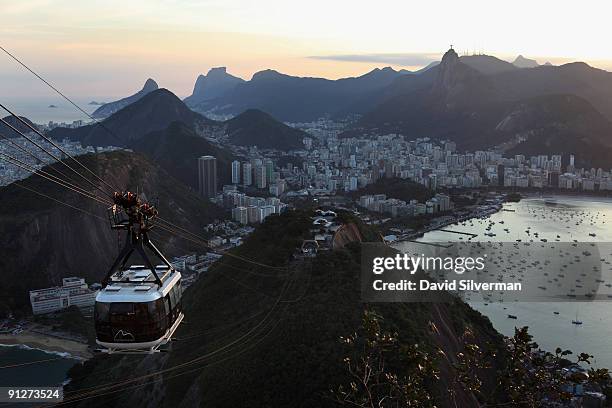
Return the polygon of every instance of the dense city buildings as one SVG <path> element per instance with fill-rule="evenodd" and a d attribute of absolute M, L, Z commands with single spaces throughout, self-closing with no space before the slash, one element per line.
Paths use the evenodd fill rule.
<path fill-rule="evenodd" d="M 53 163 L 56 160 L 50 156 L 45 154 L 24 137 L 6 139 L 0 146 L 0 156 L 4 160 L 0 160 L 0 186 L 4 186 L 16 181 L 29 177 L 33 172 L 41 169 L 45 166 Z M 74 157 L 90 153 L 99 153 L 121 149 L 112 146 L 106 147 L 82 147 L 81 143 L 77 141 L 62 140 L 64 141 L 54 141 L 59 146 L 67 153 Z M 51 144 L 39 136 L 32 132 L 27 136 L 41 146 L 58 158 L 63 158 L 64 154 Z"/>
<path fill-rule="evenodd" d="M 223 207 L 231 210 L 233 220 L 243 225 L 260 223 L 273 214 L 279 214 L 287 208 L 287 204 L 281 202 L 280 198 L 274 197 L 252 197 L 233 188 L 235 186 L 225 186 L 221 199 Z"/>
<path fill-rule="evenodd" d="M 426 137 L 410 140 L 402 134 L 368 135 L 338 138 L 341 129 L 331 126 L 326 120 L 319 123 L 300 124 L 301 128 L 312 134 L 315 141 L 303 150 L 291 153 L 301 159 L 303 166 L 280 169 L 283 177 L 293 189 L 305 189 L 311 194 L 328 194 L 355 191 L 382 178 L 401 178 L 419 183 L 434 191 L 442 189 L 493 187 L 532 188 L 553 188 L 592 191 L 612 190 L 612 181 L 610 169 L 576 168 L 574 155 L 567 154 L 564 160 L 561 155 L 540 155 L 529 157 L 522 155 L 506 156 L 501 149 L 495 149 L 459 152 L 455 143 L 451 141 L 435 141 Z"/>
<path fill-rule="evenodd" d="M 424 215 L 431 215 L 446 212 L 452 210 L 452 205 L 449 195 L 439 193 L 423 203 L 413 200 L 409 202 L 392 198 L 387 198 L 386 194 L 368 195 L 364 195 L 359 198 L 358 205 L 361 207 L 374 212 L 384 213 L 394 217 L 410 217 Z"/>
<path fill-rule="evenodd" d="M 357 191 L 380 180 L 389 179 L 405 179 L 422 185 L 432 192 L 433 197 L 423 202 L 399 200 L 385 195 L 363 195 L 353 203 L 365 209 L 394 217 L 417 216 L 444 213 L 453 209 L 448 193 L 454 189 L 464 189 L 488 187 L 518 189 L 552 189 L 588 191 L 612 191 L 612 180 L 610 169 L 593 169 L 576 168 L 574 155 L 505 155 L 502 149 L 459 151 L 455 142 L 422 137 L 411 140 L 404 135 L 394 133 L 379 135 L 366 134 L 349 137 L 342 134 L 345 124 L 324 119 L 310 123 L 291 124 L 311 134 L 303 140 L 303 148 L 287 152 L 272 149 L 227 145 L 241 160 L 235 160 L 231 165 L 232 185 L 245 189 L 245 193 L 223 190 L 223 206 L 232 210 L 232 219 L 243 225 L 260 222 L 268 215 L 279 210 L 267 208 L 269 199 L 247 195 L 260 195 L 287 200 L 302 197 L 334 196 Z M 213 137 L 211 141 L 218 143 Z"/>

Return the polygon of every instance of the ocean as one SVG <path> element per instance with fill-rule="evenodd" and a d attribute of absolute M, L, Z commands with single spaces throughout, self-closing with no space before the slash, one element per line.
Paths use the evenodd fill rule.
<path fill-rule="evenodd" d="M 59 96 L 47 96 L 39 98 L 11 98 L 3 103 L 16 114 L 23 116 L 38 124 L 47 124 L 49 121 L 70 123 L 76 120 L 90 121 L 90 119 L 68 102 Z M 79 98 L 71 98 L 79 106 L 88 113 L 92 113 L 100 106 L 88 104 L 93 100 L 100 101 L 94 98 L 87 99 Z M 9 114 L 2 111 L 1 118 Z M 106 101 L 111 99 L 103 99 L 102 102 Z M 49 107 L 52 105 L 56 107 Z"/>
<path fill-rule="evenodd" d="M 605 198 L 593 198 L 557 196 L 545 199 L 541 198 L 522 199 L 520 203 L 506 203 L 502 210 L 484 219 L 475 219 L 449 226 L 443 229 L 479 234 L 471 241 L 514 242 L 519 239 L 525 242 L 533 238 L 536 231 L 539 235 L 534 241 L 545 239 L 549 242 L 595 242 L 600 248 L 608 248 L 600 253 L 607 263 L 611 261 L 610 250 L 612 239 L 612 200 Z M 570 299 L 566 302 L 469 302 L 472 307 L 487 316 L 498 331 L 507 336 L 513 336 L 515 327 L 528 326 L 530 332 L 541 348 L 552 351 L 557 347 L 571 350 L 574 354 L 586 352 L 594 356 L 595 367 L 612 368 L 612 299 L 593 302 L 577 302 Z M 442 242 L 466 240 L 465 236 L 433 230 L 420 239 L 426 242 Z M 612 283 L 612 266 L 602 262 L 602 279 L 607 284 Z M 399 243 L 395 245 L 398 249 L 407 248 L 408 243 Z M 582 325 L 571 324 L 577 318 L 582 321 Z M 509 314 L 517 316 L 516 320 L 508 318 Z M 495 236 L 484 236 L 486 232 Z"/>
<path fill-rule="evenodd" d="M 0 345 L 0 386 L 61 386 L 66 380 L 68 370 L 80 360 L 72 358 L 67 353 L 58 353 L 39 350 L 20 345 Z"/>

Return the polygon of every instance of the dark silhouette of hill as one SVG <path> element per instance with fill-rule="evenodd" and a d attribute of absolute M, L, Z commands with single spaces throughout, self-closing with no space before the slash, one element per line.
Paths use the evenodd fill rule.
<path fill-rule="evenodd" d="M 536 68 L 511 71 L 500 74 L 492 78 L 498 98 L 502 100 L 517 100 L 547 95 L 566 94 L 576 95 L 585 99 L 608 118 L 612 120 L 612 73 L 592 67 L 582 62 L 576 62 L 558 66 L 540 66 Z"/>
<path fill-rule="evenodd" d="M 455 140 L 460 148 L 472 150 L 492 147 L 522 137 L 528 137 L 523 151 L 532 152 L 535 147 L 556 146 L 536 153 L 540 154 L 554 154 L 563 146 L 566 153 L 574 152 L 581 157 L 581 162 L 599 166 L 609 166 L 609 161 L 602 161 L 601 150 L 610 152 L 612 128 L 607 118 L 598 111 L 584 94 L 590 94 L 592 100 L 596 93 L 593 88 L 578 86 L 576 76 L 588 79 L 595 85 L 598 77 L 603 85 L 600 95 L 604 95 L 607 80 L 612 87 L 612 77 L 607 73 L 592 69 L 584 64 L 572 64 L 560 67 L 541 67 L 530 69 L 515 68 L 499 73 L 486 74 L 464 63 L 452 49 L 445 54 L 441 64 L 429 70 L 430 78 L 417 77 L 404 81 L 404 87 L 363 117 L 355 131 L 364 130 L 394 131 Z M 570 88 L 577 92 L 553 93 L 558 88 L 565 89 Z M 514 146 L 513 151 L 521 151 L 524 147 Z"/>
<path fill-rule="evenodd" d="M 164 168 L 169 174 L 192 188 L 197 190 L 197 158 L 206 155 L 214 156 L 217 160 L 217 174 L 220 185 L 231 183 L 231 163 L 234 159 L 231 153 L 224 149 L 213 145 L 202 137 L 197 135 L 191 128 L 180 122 L 173 122 L 164 130 L 152 132 L 133 144 L 132 149 L 145 155 L 152 161 Z"/>
<path fill-rule="evenodd" d="M 271 115 L 256 109 L 250 109 L 225 122 L 226 132 L 232 144 L 246 146 L 256 146 L 260 148 L 272 148 L 282 150 L 287 150 L 303 148 L 302 140 L 309 135 L 303 131 L 288 126 L 274 119 Z"/>
<path fill-rule="evenodd" d="M 7 116 L 2 119 L 15 128 L 19 131 L 27 134 L 31 132 L 31 129 L 12 116 Z M 14 131 L 8 126 L 1 122 L 0 123 L 0 135 L 11 138 L 18 137 L 22 137 Z M 27 118 L 20 116 L 20 118 L 35 128 L 39 127 Z"/>
<path fill-rule="evenodd" d="M 124 108 L 130 104 L 135 102 L 143 97 L 149 93 L 154 91 L 158 89 L 158 85 L 153 79 L 149 78 L 146 81 L 142 89 L 136 93 L 128 97 L 112 102 L 107 103 L 102 105 L 95 110 L 92 115 L 95 118 L 100 119 L 105 118 Z"/>
<path fill-rule="evenodd" d="M 609 168 L 611 162 L 610 157 L 612 150 L 612 123 L 584 99 L 573 95 L 548 95 L 527 100 L 520 104 L 515 105 L 513 109 L 498 126 L 497 130 L 510 135 L 528 135 L 528 139 L 509 150 L 509 154 L 522 154 L 529 156 L 540 154 L 544 152 L 551 154 L 561 154 L 566 159 L 569 154 L 574 154 L 577 166 Z"/>
<path fill-rule="evenodd" d="M 105 206 L 34 175 L 18 183 L 29 188 L 83 210 L 91 214 L 79 211 L 11 184 L 0 189 L 0 241 L 1 247 L 0 265 L 5 281 L 0 287 L 0 310 L 3 315 L 7 307 L 16 310 L 29 310 L 28 290 L 61 284 L 61 278 L 74 275 L 85 277 L 89 283 L 99 282 L 110 267 L 118 251 L 117 232 L 110 229 Z M 78 159 L 90 169 L 113 185 L 133 191 L 138 190 L 145 199 L 157 204 L 162 217 L 175 224 L 196 232 L 214 219 L 223 217 L 223 210 L 202 199 L 189 188 L 142 155 L 120 151 L 116 152 L 82 156 Z M 153 232 L 152 238 L 167 256 L 178 255 L 194 249 L 194 243 L 178 238 L 170 238 L 165 231 Z M 57 163 L 49 167 L 64 168 Z"/>
<path fill-rule="evenodd" d="M 195 83 L 192 95 L 184 99 L 184 102 L 190 107 L 197 107 L 202 102 L 222 97 L 235 88 L 239 84 L 245 82 L 244 80 L 227 73 L 226 67 L 220 67 L 216 68 L 211 68 L 206 75 L 199 75 Z"/>
<path fill-rule="evenodd" d="M 440 401 L 438 407 L 448 407 L 450 402 L 446 395 L 452 381 L 452 369 L 449 362 L 464 345 L 462 334 L 469 328 L 478 344 L 499 345 L 501 340 L 488 320 L 455 297 L 448 297 L 448 303 L 390 303 L 364 304 L 361 299 L 360 265 L 362 245 L 357 241 L 379 236 L 348 215 L 342 221 L 359 235 L 341 249 L 322 253 L 310 260 L 288 262 L 295 250 L 310 233 L 312 225 L 311 213 L 290 211 L 279 216 L 271 216 L 240 246 L 232 251 L 234 255 L 278 267 L 287 266 L 287 270 L 260 267 L 226 255 L 184 293 L 184 309 L 188 323 L 180 328 L 171 352 L 162 358 L 136 359 L 125 356 L 100 356 L 75 367 L 69 374 L 73 379 L 67 387 L 66 392 L 77 392 L 81 389 L 128 379 L 158 370 L 171 369 L 156 380 L 154 392 L 142 387 L 113 395 L 112 402 L 101 397 L 79 402 L 80 406 L 143 406 L 286 407 L 331 407 L 336 405 L 329 396 L 331 388 L 348 381 L 345 362 L 346 348 L 338 339 L 353 332 L 358 327 L 365 308 L 373 308 L 384 316 L 386 328 L 399 333 L 403 345 L 418 345 L 421 350 L 441 350 L 439 362 L 440 378 L 428 384 Z M 457 388 L 458 406 L 477 406 L 474 397 Z M 400 361 L 393 361 L 401 376 L 408 367 Z"/>
<path fill-rule="evenodd" d="M 495 74 L 516 70 L 516 66 L 506 61 L 501 60 L 493 56 L 483 55 L 466 55 L 459 58 L 461 62 L 469 66 L 486 75 Z"/>
<path fill-rule="evenodd" d="M 283 74 L 273 70 L 266 70 L 255 73 L 251 80 L 238 84 L 224 96 L 197 104 L 191 106 L 196 110 L 203 113 L 210 111 L 217 113 L 235 114 L 252 108 L 262 110 L 283 121 L 297 122 L 314 120 L 324 116 L 351 112 L 350 107 L 358 100 L 366 98 L 387 86 L 395 79 L 401 76 L 410 74 L 405 71 L 396 71 L 388 67 L 383 69 L 376 69 L 359 77 L 330 80 L 321 78 L 303 77 L 297 77 Z"/>
<path fill-rule="evenodd" d="M 177 96 L 165 89 L 160 89 L 152 92 L 102 121 L 102 125 L 93 124 L 73 129 L 69 128 L 56 128 L 47 133 L 53 138 L 59 140 L 66 139 L 80 141 L 83 145 L 128 147 L 139 151 L 138 143 L 146 143 L 145 139 L 152 133 L 164 131 L 174 122 L 180 122 L 194 134 L 195 130 L 198 136 L 203 133 L 222 135 L 226 134 L 231 142 L 238 145 L 255 146 L 262 148 L 273 148 L 286 150 L 303 147 L 302 139 L 308 135 L 304 132 L 285 125 L 266 113 L 258 110 L 248 110 L 225 122 L 213 121 L 191 110 Z M 154 150 L 150 142 L 146 144 L 149 152 Z M 198 143 L 205 143 L 204 138 Z M 169 145 L 171 154 L 173 146 Z M 175 147 L 180 150 L 180 146 Z"/>
<path fill-rule="evenodd" d="M 182 122 L 191 128 L 213 124 L 214 122 L 189 109 L 181 100 L 168 90 L 162 88 L 151 92 L 135 102 L 113 114 L 102 122 L 103 127 L 97 124 L 92 124 L 74 129 L 56 128 L 48 133 L 52 138 L 60 140 L 66 138 L 72 140 L 80 141 L 83 145 L 102 146 L 114 145 L 123 147 L 131 145 L 136 141 L 151 132 L 165 129 L 173 122 L 177 121 Z"/>
<path fill-rule="evenodd" d="M 409 180 L 398 178 L 382 178 L 373 183 L 350 194 L 356 198 L 363 195 L 386 194 L 388 198 L 395 198 L 405 201 L 416 200 L 420 202 L 424 202 L 433 196 L 432 192 L 421 184 Z"/>

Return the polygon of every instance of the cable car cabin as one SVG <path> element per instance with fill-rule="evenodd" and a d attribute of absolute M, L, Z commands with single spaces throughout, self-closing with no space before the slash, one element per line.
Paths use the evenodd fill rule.
<path fill-rule="evenodd" d="M 161 287 L 156 282 L 156 278 L 149 268 L 142 266 L 131 266 L 127 270 L 114 273 L 104 288 L 97 294 L 94 314 L 97 344 L 102 347 L 104 352 L 145 352 L 152 353 L 158 351 L 159 347 L 167 343 L 183 319 L 181 304 L 182 291 L 181 286 L 181 273 L 166 265 L 155 267 L 157 276 L 161 277 Z"/>

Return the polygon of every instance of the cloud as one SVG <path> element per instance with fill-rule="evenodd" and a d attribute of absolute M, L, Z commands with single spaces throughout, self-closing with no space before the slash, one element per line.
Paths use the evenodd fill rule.
<path fill-rule="evenodd" d="M 329 55 L 309 56 L 308 58 L 320 60 L 328 60 L 346 62 L 382 63 L 403 66 L 425 66 L 440 59 L 440 54 L 430 53 L 387 53 L 381 54 L 376 53 L 372 54 L 351 54 Z"/>

